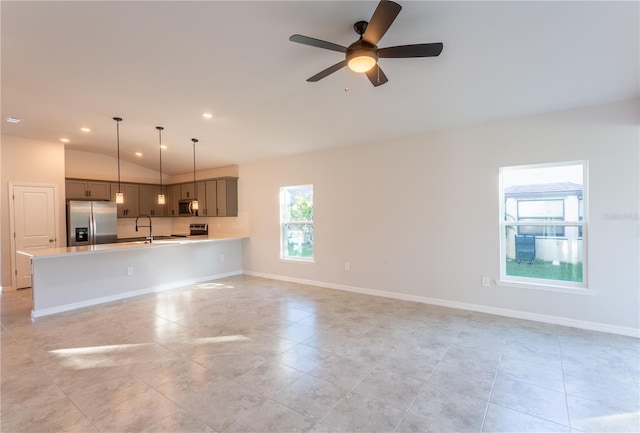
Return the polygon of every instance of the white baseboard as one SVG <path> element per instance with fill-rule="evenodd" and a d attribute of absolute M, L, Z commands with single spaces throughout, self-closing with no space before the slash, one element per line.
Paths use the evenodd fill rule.
<path fill-rule="evenodd" d="M 63 312 L 110 302 L 152 293 L 160 292 L 172 289 L 193 285 L 202 282 L 244 274 L 241 270 L 231 272 L 178 281 L 154 286 L 138 290 L 88 300 L 54 307 L 37 310 L 32 310 L 31 317 L 35 318 Z"/>
<path fill-rule="evenodd" d="M 251 271 L 244 271 L 245 275 L 260 277 L 326 288 L 396 299 L 465 310 L 539 322 L 608 333 L 640 338 L 640 329 L 619 326 L 541 314 L 495 307 L 460 302 L 378 290 L 303 279 Z"/>

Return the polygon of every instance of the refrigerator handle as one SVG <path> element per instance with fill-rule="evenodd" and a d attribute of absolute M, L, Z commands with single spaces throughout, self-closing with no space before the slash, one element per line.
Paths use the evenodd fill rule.
<path fill-rule="evenodd" d="M 96 241 L 95 237 L 96 233 L 96 225 L 94 213 L 93 204 L 91 204 L 91 208 L 89 226 L 90 224 L 89 231 L 89 244 L 91 245 L 95 245 Z"/>

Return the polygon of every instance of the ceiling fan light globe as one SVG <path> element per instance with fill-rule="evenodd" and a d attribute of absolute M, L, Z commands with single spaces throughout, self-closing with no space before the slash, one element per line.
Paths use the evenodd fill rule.
<path fill-rule="evenodd" d="M 348 47 L 346 54 L 346 59 L 348 67 L 355 72 L 360 73 L 364 73 L 370 70 L 376 65 L 378 58 L 377 48 L 374 46 L 362 40 L 359 40 Z"/>
<path fill-rule="evenodd" d="M 364 73 L 368 71 L 374 67 L 376 63 L 376 59 L 367 54 L 359 55 L 356 57 L 351 58 L 348 62 L 348 67 L 353 71 L 359 73 Z"/>

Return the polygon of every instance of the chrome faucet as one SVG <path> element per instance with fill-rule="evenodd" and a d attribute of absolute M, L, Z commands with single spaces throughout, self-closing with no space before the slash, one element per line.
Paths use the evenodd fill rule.
<path fill-rule="evenodd" d="M 140 214 L 136 219 L 135 223 L 135 227 L 136 233 L 139 229 L 139 227 L 148 227 L 149 229 L 149 236 L 145 238 L 145 242 L 152 243 L 153 239 L 152 232 L 152 221 L 150 216 L 146 214 Z M 141 217 L 146 217 L 148 220 L 149 224 L 147 225 L 138 225 L 138 219 Z"/>

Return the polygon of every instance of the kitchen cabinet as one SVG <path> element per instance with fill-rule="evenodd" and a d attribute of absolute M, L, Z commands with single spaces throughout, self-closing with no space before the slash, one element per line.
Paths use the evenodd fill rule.
<path fill-rule="evenodd" d="M 223 178 L 216 180 L 217 184 L 217 211 L 216 216 L 223 217 L 236 217 L 238 214 L 238 197 L 237 178 Z"/>
<path fill-rule="evenodd" d="M 227 177 L 229 178 L 222 178 L 206 181 L 206 200 L 204 216 L 215 217 L 226 217 L 237 216 L 238 212 L 237 182 L 237 178 Z"/>
<path fill-rule="evenodd" d="M 205 201 L 204 208 L 202 216 L 216 216 L 217 208 L 217 180 L 210 180 L 205 182 Z"/>
<path fill-rule="evenodd" d="M 184 184 L 181 184 L 180 187 L 180 199 L 185 200 L 194 198 L 194 184 L 192 183 L 188 183 Z"/>
<path fill-rule="evenodd" d="M 195 195 L 193 182 L 170 185 L 164 187 L 165 205 L 157 205 L 157 196 L 161 190 L 160 185 L 128 183 L 121 183 L 121 187 L 124 197 L 124 204 L 117 205 L 119 218 L 134 218 L 143 213 L 156 217 L 166 216 L 171 217 L 179 216 L 179 200 L 192 200 L 197 198 L 199 203 L 199 209 L 196 216 L 217 217 L 230 217 L 238 215 L 238 178 L 234 177 L 219 178 L 197 181 L 195 187 Z M 110 182 L 67 178 L 65 187 L 67 200 L 79 199 L 84 200 L 108 200 L 115 201 L 115 195 L 118 190 L 118 183 Z"/>
<path fill-rule="evenodd" d="M 110 200 L 110 186 L 109 182 L 75 179 L 66 179 L 65 184 L 65 196 L 67 200 L 71 200 L 78 199 L 85 200 L 89 199 L 94 200 Z"/>
<path fill-rule="evenodd" d="M 196 215 L 199 216 L 206 216 L 206 182 L 200 181 L 196 183 L 196 184 L 198 204 L 199 209 Z"/>
<path fill-rule="evenodd" d="M 136 218 L 139 214 L 139 184 L 121 183 L 120 189 L 124 196 L 124 204 L 117 204 L 118 214 L 118 218 Z M 115 202 L 115 196 L 118 191 L 118 183 L 111 183 L 111 200 Z"/>
<path fill-rule="evenodd" d="M 165 196 L 165 204 L 163 205 L 158 204 L 157 199 L 158 195 L 161 194 L 162 188 L 158 185 L 153 185 L 141 184 L 139 187 L 139 212 L 154 217 L 164 216 L 164 212 L 167 202 Z"/>
<path fill-rule="evenodd" d="M 180 199 L 181 190 L 180 185 L 172 185 L 166 187 L 166 216 L 179 216 L 179 208 L 178 204 Z"/>

